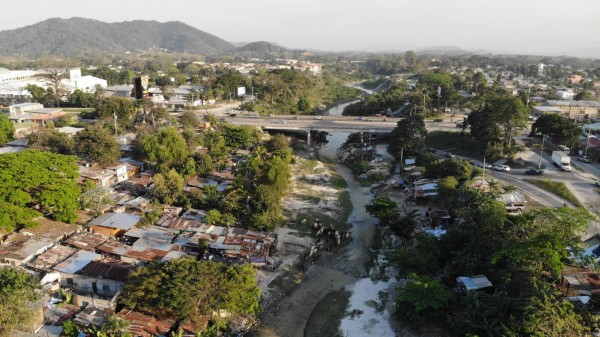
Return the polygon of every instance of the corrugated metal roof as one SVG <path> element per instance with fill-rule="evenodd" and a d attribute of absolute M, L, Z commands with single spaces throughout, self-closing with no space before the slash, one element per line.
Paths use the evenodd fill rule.
<path fill-rule="evenodd" d="M 61 263 L 54 267 L 54 270 L 60 271 L 69 274 L 74 274 L 83 268 L 91 262 L 102 258 L 102 256 L 98 254 L 92 252 L 86 251 L 81 250 L 72 256 Z"/>
<path fill-rule="evenodd" d="M 141 217 L 137 215 L 125 213 L 106 213 L 93 220 L 89 224 L 89 226 L 99 226 L 118 229 L 127 230 L 131 229 L 132 227 L 140 221 Z"/>

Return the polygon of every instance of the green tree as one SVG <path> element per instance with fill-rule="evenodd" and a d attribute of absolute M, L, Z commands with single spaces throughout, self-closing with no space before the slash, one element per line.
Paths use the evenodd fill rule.
<path fill-rule="evenodd" d="M 548 136 L 557 144 L 564 144 L 569 146 L 573 146 L 577 143 L 580 132 L 581 134 L 581 129 L 570 120 L 557 114 L 543 114 L 532 124 L 530 136 Z"/>
<path fill-rule="evenodd" d="M 180 120 L 180 122 L 184 128 L 189 128 L 194 129 L 198 128 L 199 124 L 198 117 L 197 117 L 195 112 L 191 110 L 187 110 L 181 115 Z"/>
<path fill-rule="evenodd" d="M 250 140 L 251 136 L 250 131 L 246 128 L 238 126 L 227 125 L 224 129 L 223 136 L 225 140 L 225 145 L 235 149 L 240 148 L 244 148 L 252 144 Z"/>
<path fill-rule="evenodd" d="M 371 202 L 371 204 L 365 205 L 365 209 L 370 215 L 375 217 L 379 219 L 383 224 L 387 224 L 393 219 L 397 219 L 399 215 L 397 204 L 393 201 L 387 196 L 375 196 Z"/>
<path fill-rule="evenodd" d="M 511 96 L 500 96 L 495 94 L 489 96 L 483 108 L 470 114 L 466 123 L 471 129 L 471 136 L 475 137 L 486 149 L 490 143 L 493 145 L 497 143 L 501 145 L 503 150 L 503 154 L 508 155 L 514 151 L 514 147 L 512 141 L 516 128 L 526 126 L 528 118 L 529 112 L 528 108 L 517 97 Z"/>
<path fill-rule="evenodd" d="M 206 222 L 210 224 L 215 225 L 220 224 L 221 222 L 222 215 L 221 212 L 215 209 L 210 209 L 206 214 Z"/>
<path fill-rule="evenodd" d="M 13 123 L 11 123 L 7 116 L 4 114 L 0 114 L 0 145 L 3 145 L 9 141 L 13 140 L 14 131 L 15 131 Z"/>
<path fill-rule="evenodd" d="M 78 337 L 79 335 L 79 329 L 76 323 L 75 323 L 71 320 L 67 320 L 62 323 L 63 330 L 63 334 L 68 337 Z"/>
<path fill-rule="evenodd" d="M 75 157 L 56 154 L 34 150 L 28 150 L 15 154 L 7 154 L 0 156 L 0 229 L 11 230 L 18 226 L 32 226 L 31 219 L 42 215 L 37 211 L 50 215 L 56 220 L 74 223 L 77 218 L 76 213 L 78 206 L 78 199 L 80 192 L 80 188 L 75 180 L 79 175 Z"/>
<path fill-rule="evenodd" d="M 390 142 L 388 148 L 388 152 L 394 156 L 395 158 L 399 160 L 408 156 L 414 156 L 421 152 L 425 147 L 425 139 L 427 132 L 423 118 L 416 115 L 407 117 L 404 119 L 400 120 L 390 135 Z"/>
<path fill-rule="evenodd" d="M 143 134 L 139 140 L 141 147 L 148 159 L 152 162 L 156 163 L 160 171 L 166 171 L 173 167 L 178 166 L 184 163 L 188 156 L 187 148 L 184 138 L 179 134 L 175 128 L 171 127 L 166 127 L 153 134 Z"/>
<path fill-rule="evenodd" d="M 152 191 L 155 196 L 160 199 L 163 203 L 168 204 L 172 204 L 179 200 L 183 194 L 183 189 L 185 181 L 183 177 L 173 169 L 172 169 L 164 173 L 159 173 L 155 175 L 154 180 L 154 188 Z"/>
<path fill-rule="evenodd" d="M 0 336 L 11 336 L 13 331 L 18 328 L 22 328 L 28 324 L 35 316 L 35 309 L 31 306 L 32 302 L 38 300 L 40 296 L 39 292 L 40 286 L 36 279 L 27 273 L 13 268 L 0 268 Z"/>
<path fill-rule="evenodd" d="M 120 156 L 120 146 L 112 134 L 100 124 L 94 124 L 77 134 L 75 138 L 75 147 L 78 154 L 83 157 L 90 160 L 95 161 L 103 165 L 108 165 L 118 160 Z"/>
<path fill-rule="evenodd" d="M 75 144 L 73 139 L 64 134 L 58 132 L 57 130 L 48 128 L 39 128 L 27 136 L 28 143 L 28 147 L 34 149 L 44 151 L 48 151 L 60 154 L 71 155 L 75 153 Z"/>
<path fill-rule="evenodd" d="M 419 276 L 415 274 L 410 274 L 407 283 L 399 289 L 397 299 L 397 307 L 400 312 L 408 318 L 412 320 L 422 320 L 426 318 L 444 317 L 444 311 L 447 310 L 453 298 L 452 292 L 438 281 L 425 276 Z"/>
<path fill-rule="evenodd" d="M 215 168 L 212 157 L 208 154 L 206 153 L 202 153 L 197 156 L 196 163 L 196 171 L 200 176 L 205 177 L 206 177 L 212 173 L 215 169 Z"/>
<path fill-rule="evenodd" d="M 218 263 L 198 261 L 191 257 L 186 257 L 162 263 L 151 263 L 144 267 L 139 268 L 131 274 L 120 298 L 120 303 L 132 309 L 150 313 L 159 313 L 179 319 L 193 318 L 204 315 L 209 315 L 216 311 L 223 309 L 233 315 L 256 315 L 260 308 L 258 300 L 260 293 L 253 268 L 248 264 L 241 266 L 228 266 Z"/>

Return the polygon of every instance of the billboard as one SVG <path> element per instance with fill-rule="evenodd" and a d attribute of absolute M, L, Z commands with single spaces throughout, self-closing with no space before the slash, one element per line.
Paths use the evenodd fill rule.
<path fill-rule="evenodd" d="M 245 87 L 240 87 L 236 88 L 236 97 L 241 97 L 246 95 Z"/>

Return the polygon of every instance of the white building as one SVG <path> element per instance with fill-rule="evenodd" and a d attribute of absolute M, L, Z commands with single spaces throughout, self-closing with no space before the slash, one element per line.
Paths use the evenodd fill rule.
<path fill-rule="evenodd" d="M 65 79 L 61 81 L 67 91 L 72 92 L 76 90 L 80 90 L 84 92 L 90 93 L 94 93 L 97 85 L 103 88 L 107 88 L 107 81 L 103 79 L 88 75 L 82 77 L 80 68 L 75 68 L 70 70 L 69 75 L 69 79 Z"/>
<path fill-rule="evenodd" d="M 558 100 L 574 100 L 575 96 L 575 93 L 571 90 L 559 90 L 556 92 L 556 96 Z"/>

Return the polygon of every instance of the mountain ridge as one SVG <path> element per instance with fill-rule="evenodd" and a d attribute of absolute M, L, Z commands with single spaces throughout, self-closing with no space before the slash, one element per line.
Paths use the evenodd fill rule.
<path fill-rule="evenodd" d="M 33 57 L 37 57 L 45 55 L 73 55 L 97 52 L 104 53 L 115 53 L 138 50 L 163 49 L 171 51 L 212 55 L 234 49 L 234 45 L 214 35 L 200 30 L 179 21 L 162 22 L 146 20 L 138 20 L 109 23 L 97 20 L 77 17 L 67 19 L 52 18 L 27 26 L 11 30 L 0 31 L 0 49 L 6 55 L 23 55 Z"/>

